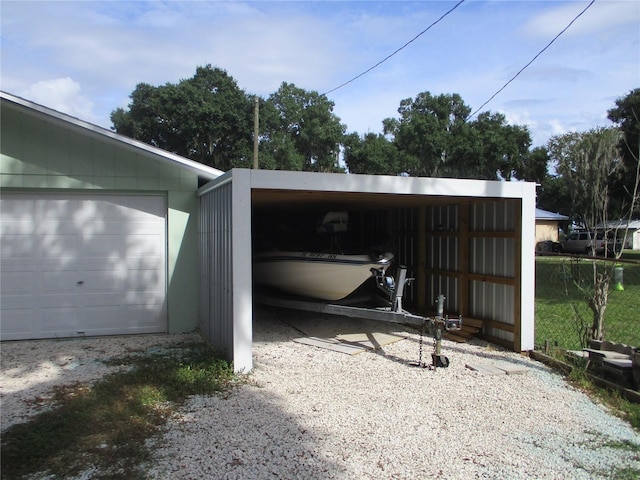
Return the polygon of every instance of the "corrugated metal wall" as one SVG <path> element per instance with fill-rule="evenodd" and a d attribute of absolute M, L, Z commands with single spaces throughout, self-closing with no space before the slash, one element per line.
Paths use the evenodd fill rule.
<path fill-rule="evenodd" d="M 233 283 L 232 258 L 232 183 L 228 182 L 200 196 L 199 236 L 200 272 L 199 327 L 210 342 L 228 361 L 233 361 L 233 296 L 232 287 Z"/>
<path fill-rule="evenodd" d="M 417 274 L 416 242 L 417 238 L 415 234 L 417 230 L 417 213 L 416 209 L 393 209 L 390 217 L 391 223 L 390 227 L 391 231 L 391 244 L 397 257 L 395 266 L 402 265 L 407 267 L 407 278 L 415 278 Z M 403 301 L 408 304 L 414 304 L 416 300 L 416 295 L 415 282 L 411 282 L 404 290 L 404 297 Z"/>
<path fill-rule="evenodd" d="M 479 202 L 471 204 L 469 223 L 469 229 L 476 231 L 486 231 L 490 232 L 505 231 L 514 231 L 516 226 L 515 223 L 515 217 L 517 202 L 513 200 L 502 199 L 491 202 Z"/>
<path fill-rule="evenodd" d="M 489 277 L 497 277 L 497 279 L 471 280 L 469 288 L 469 315 L 476 318 L 493 320 L 508 325 L 515 325 L 515 289 L 512 281 L 515 276 L 516 245 L 513 233 L 517 232 L 516 224 L 519 202 L 512 200 L 498 200 L 500 201 L 474 203 L 470 205 L 469 216 L 470 243 L 469 248 L 469 273 Z M 510 342 L 514 340 L 512 332 L 485 326 L 485 334 Z M 495 280 L 504 279 L 503 283 Z M 491 237 L 492 232 L 497 235 Z"/>
<path fill-rule="evenodd" d="M 426 208 L 426 259 L 425 266 L 427 273 L 427 306 L 433 308 L 433 304 L 439 295 L 442 294 L 446 296 L 445 311 L 460 312 L 460 290 L 458 274 L 461 268 L 460 261 L 460 224 L 459 220 L 460 204 L 430 206 Z"/>
<path fill-rule="evenodd" d="M 425 263 L 426 310 L 433 310 L 435 301 L 440 293 L 446 296 L 445 312 L 459 312 L 471 317 L 513 326 L 515 322 L 516 302 L 515 288 L 516 264 L 516 244 L 519 201 L 506 199 L 494 201 L 467 202 L 459 204 L 430 205 L 423 208 L 392 209 L 390 217 L 392 243 L 399 264 L 408 266 L 408 277 L 418 277 L 420 228 L 424 228 Z M 514 341 L 513 332 L 485 325 L 484 334 L 510 342 Z M 405 305 L 415 308 L 417 304 L 417 282 L 413 282 L 405 291 Z M 463 212 L 468 218 L 468 225 L 462 225 L 461 218 Z M 420 215 L 424 215 L 424 226 L 420 227 Z"/>

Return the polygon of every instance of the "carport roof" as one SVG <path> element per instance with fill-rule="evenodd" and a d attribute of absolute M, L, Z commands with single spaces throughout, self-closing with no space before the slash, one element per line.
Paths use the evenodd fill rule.
<path fill-rule="evenodd" d="M 24 113 L 38 118 L 44 121 L 59 125 L 98 139 L 107 143 L 111 143 L 121 147 L 130 149 L 142 154 L 160 161 L 176 164 L 207 180 L 213 180 L 224 173 L 221 171 L 178 155 L 116 133 L 110 130 L 82 120 L 22 98 L 0 90 L 0 96 L 2 108 L 14 108 Z"/>
<path fill-rule="evenodd" d="M 310 204 L 334 199 L 342 203 L 356 204 L 363 201 L 370 206 L 376 203 L 376 197 L 387 206 L 416 206 L 422 204 L 425 197 L 430 197 L 430 203 L 442 202 L 451 203 L 453 197 L 458 202 L 466 198 L 522 198 L 530 193 L 534 184 L 527 182 L 511 182 L 465 179 L 347 174 L 238 169 L 233 169 L 198 189 L 198 194 L 202 195 L 228 182 L 236 181 L 252 191 L 252 200 L 255 205 L 272 205 L 298 203 Z"/>

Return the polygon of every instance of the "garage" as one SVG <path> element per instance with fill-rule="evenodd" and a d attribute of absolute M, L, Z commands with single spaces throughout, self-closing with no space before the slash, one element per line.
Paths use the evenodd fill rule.
<path fill-rule="evenodd" d="M 191 332 L 197 328 L 198 287 L 197 220 L 198 204 L 196 194 L 199 182 L 217 178 L 222 172 L 12 95 L 0 91 L 2 123 L 0 134 L 0 326 L 1 340 L 14 340 L 164 332 L 169 333 Z"/>
<path fill-rule="evenodd" d="M 166 210 L 164 197 L 156 195 L 101 195 L 41 193 L 15 193 L 3 195 L 1 224 L 2 234 L 0 265 L 2 340 L 32 339 L 86 335 L 103 335 L 165 332 L 167 328 L 165 297 L 166 291 Z"/>
<path fill-rule="evenodd" d="M 437 295 L 446 296 L 445 313 L 454 316 L 462 315 L 465 323 L 474 327 L 478 336 L 519 352 L 533 348 L 534 307 L 535 185 L 531 183 L 431 178 L 416 178 L 234 169 L 199 189 L 200 209 L 199 235 L 200 267 L 199 327 L 211 342 L 232 361 L 239 372 L 252 369 L 252 331 L 257 286 L 253 283 L 252 257 L 261 243 L 279 249 L 283 242 L 295 243 L 298 227 L 308 226 L 300 241 L 312 242 L 313 228 L 326 212 L 347 212 L 356 232 L 352 239 L 357 250 L 365 251 L 378 244 L 393 252 L 396 265 L 406 265 L 408 276 L 415 279 L 405 291 L 404 304 L 411 312 L 423 315 L 434 314 Z M 282 228 L 268 229 L 278 223 Z"/>

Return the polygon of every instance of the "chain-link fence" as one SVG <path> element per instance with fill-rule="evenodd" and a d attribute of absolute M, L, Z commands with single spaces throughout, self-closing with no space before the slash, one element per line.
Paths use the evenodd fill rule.
<path fill-rule="evenodd" d="M 604 338 L 609 341 L 640 347 L 640 255 L 626 251 L 621 260 L 617 262 L 585 257 L 553 255 L 536 256 L 535 344 L 538 349 L 548 341 L 551 345 L 566 349 L 580 349 L 585 346 L 586 339 L 593 322 L 593 312 L 587 300 L 593 296 L 594 275 L 607 275 L 610 279 L 607 304 L 604 316 Z"/>

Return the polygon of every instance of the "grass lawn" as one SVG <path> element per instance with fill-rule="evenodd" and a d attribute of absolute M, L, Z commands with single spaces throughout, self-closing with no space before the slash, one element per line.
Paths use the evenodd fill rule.
<path fill-rule="evenodd" d="M 536 292 L 535 309 L 536 321 L 535 344 L 542 345 L 547 339 L 560 347 L 568 349 L 580 349 L 579 316 L 590 325 L 593 317 L 581 291 L 573 285 L 570 277 L 578 275 L 582 278 L 589 279 L 592 275 L 592 261 L 588 259 L 581 259 L 577 265 L 566 257 L 552 256 L 538 256 L 536 260 Z M 624 273 L 624 291 L 611 290 L 605 317 L 605 339 L 640 347 L 640 252 L 625 252 L 623 258 L 633 260 L 639 263 L 623 263 Z"/>
<path fill-rule="evenodd" d="M 13 425 L 3 432 L 0 453 L 2 479 L 23 478 L 76 478 L 85 472 L 81 477 L 106 480 L 135 480 L 148 478 L 143 466 L 151 457 L 151 444 L 147 441 L 160 433 L 168 418 L 190 395 L 201 394 L 209 395 L 227 390 L 239 381 L 230 364 L 220 359 L 211 347 L 203 343 L 176 344 L 158 355 L 140 352 L 124 358 L 114 359 L 109 363 L 130 367 L 123 371 L 109 375 L 91 385 L 75 384 L 54 388 L 54 405 L 24 422 Z"/>

